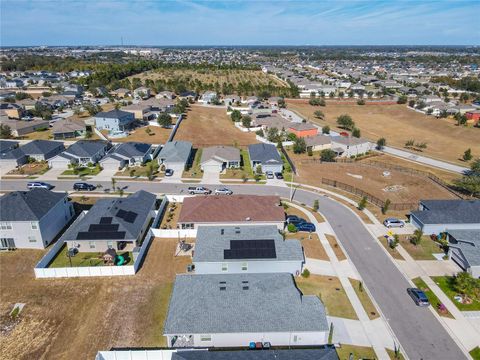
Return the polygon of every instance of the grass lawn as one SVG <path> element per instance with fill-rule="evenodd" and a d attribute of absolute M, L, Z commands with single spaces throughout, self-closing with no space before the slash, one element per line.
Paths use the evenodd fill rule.
<path fill-rule="evenodd" d="M 115 176 L 119 176 L 142 177 L 148 177 L 148 164 L 153 164 L 153 170 L 152 175 L 155 177 L 160 177 L 164 176 L 164 173 L 161 173 L 157 170 L 159 169 L 159 165 L 157 161 L 153 160 L 153 161 L 148 163 L 144 166 L 140 166 L 128 167 L 121 171 L 118 171 L 115 175 Z"/>
<path fill-rule="evenodd" d="M 15 169 L 9 172 L 8 174 L 17 175 L 39 175 L 43 174 L 49 170 L 48 163 L 46 162 L 32 162 L 34 163 L 29 163 L 24 165 L 19 169 Z"/>
<path fill-rule="evenodd" d="M 476 346 L 478 347 L 476 347 L 469 352 L 470 356 L 475 360 L 480 360 L 480 347 Z"/>
<path fill-rule="evenodd" d="M 379 316 L 378 312 L 371 300 L 369 296 L 365 290 L 360 290 L 360 281 L 353 279 L 349 279 L 352 285 L 364 308 L 367 313 L 370 320 L 372 320 L 378 318 Z"/>
<path fill-rule="evenodd" d="M 172 129 L 148 125 L 150 126 L 140 127 L 132 130 L 128 136 L 123 138 L 118 138 L 112 140 L 118 142 L 140 142 L 152 144 L 163 144 L 167 141 Z"/>
<path fill-rule="evenodd" d="M 194 161 L 193 159 L 192 165 L 187 169 L 189 170 L 184 170 L 182 177 L 185 178 L 201 178 L 203 177 L 203 173 L 201 170 L 200 164 L 202 153 L 202 149 L 196 149 L 195 152 Z"/>
<path fill-rule="evenodd" d="M 329 234 L 325 234 L 326 237 L 336 256 L 339 261 L 347 259 L 336 239 L 335 236 Z"/>
<path fill-rule="evenodd" d="M 286 239 L 296 239 L 300 241 L 302 246 L 304 250 L 305 256 L 307 258 L 311 258 L 320 260 L 324 260 L 328 261 L 329 259 L 327 254 L 316 233 L 309 234 L 304 232 L 299 232 L 295 233 L 286 233 Z"/>
<path fill-rule="evenodd" d="M 328 315 L 347 318 L 357 320 L 357 316 L 338 278 L 337 277 L 316 275 L 311 275 L 307 278 L 300 276 L 296 277 L 295 280 L 298 287 L 304 295 L 317 295 L 324 304 Z"/>
<path fill-rule="evenodd" d="M 156 331 L 148 331 L 145 335 L 145 341 L 149 344 L 155 344 L 156 346 L 165 347 L 167 346 L 167 340 L 165 336 L 163 336 L 163 330 L 168 310 L 171 294 L 173 290 L 173 283 L 169 283 L 165 284 L 155 285 L 149 302 L 153 306 L 147 310 L 151 313 L 151 321 Z"/>
<path fill-rule="evenodd" d="M 101 257 L 103 253 L 97 252 L 88 252 L 84 253 L 80 252 L 78 254 L 71 258 L 72 266 L 73 267 L 104 266 L 103 261 L 100 257 Z M 53 268 L 70 267 L 70 262 L 67 256 L 67 247 L 64 245 L 48 266 L 49 268 Z M 133 265 L 133 256 L 131 252 L 118 252 L 118 255 L 128 254 L 129 262 L 123 265 Z"/>
<path fill-rule="evenodd" d="M 394 350 L 388 349 L 386 349 L 387 352 L 391 360 L 403 360 L 405 359 L 402 353 L 399 353 L 398 356 L 395 356 L 395 354 Z"/>
<path fill-rule="evenodd" d="M 250 163 L 249 155 L 247 150 L 241 149 L 240 148 L 241 164 L 241 168 L 236 168 L 226 169 L 224 173 L 220 174 L 220 179 L 249 179 L 253 178 L 253 175 Z"/>
<path fill-rule="evenodd" d="M 394 259 L 399 260 L 405 260 L 400 253 L 396 249 L 392 249 L 388 244 L 388 243 L 387 239 L 383 236 L 382 236 L 378 238 L 382 245 Z"/>
<path fill-rule="evenodd" d="M 449 276 L 438 276 L 436 277 L 431 277 L 434 281 L 450 299 L 457 307 L 460 311 L 480 311 L 480 303 L 479 299 L 472 299 L 472 304 L 464 304 L 460 303 L 453 298 L 460 293 L 454 290 L 453 285 L 453 277 Z"/>
<path fill-rule="evenodd" d="M 30 140 L 50 140 L 54 138 L 50 129 L 44 129 L 46 130 L 41 130 L 30 132 L 32 133 L 26 134 L 21 136 L 21 139 Z"/>
<path fill-rule="evenodd" d="M 284 154 L 282 153 L 281 152 L 281 157 L 283 161 L 283 169 L 282 173 L 284 178 L 284 181 L 288 182 L 292 182 L 293 176 L 291 167 Z"/>
<path fill-rule="evenodd" d="M 412 244 L 409 240 L 409 235 L 400 235 L 400 243 L 405 250 L 416 260 L 436 260 L 432 253 L 442 253 L 443 251 L 436 242 L 435 242 L 428 236 L 423 236 L 420 244 L 416 246 Z"/>
<path fill-rule="evenodd" d="M 336 348 L 337 354 L 340 360 L 350 360 L 350 354 L 353 354 L 353 360 L 364 359 L 376 359 L 375 353 L 372 347 L 364 347 L 360 346 L 352 345 L 341 344 L 341 347 Z"/>
<path fill-rule="evenodd" d="M 97 175 L 101 170 L 100 168 L 96 166 L 97 167 L 85 167 L 79 168 L 76 172 L 72 169 L 66 170 L 65 171 L 60 174 L 62 175 L 76 175 L 80 177 L 85 176 L 93 175 Z"/>
<path fill-rule="evenodd" d="M 415 284 L 415 286 L 418 288 L 424 291 L 432 306 L 437 312 L 440 316 L 451 318 L 454 318 L 447 309 L 446 312 L 440 312 L 438 307 L 441 302 L 440 301 L 437 296 L 433 293 L 426 283 L 420 278 L 416 278 L 411 281 Z"/>

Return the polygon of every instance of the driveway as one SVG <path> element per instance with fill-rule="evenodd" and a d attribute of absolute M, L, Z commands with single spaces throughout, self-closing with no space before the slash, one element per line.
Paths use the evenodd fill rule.
<path fill-rule="evenodd" d="M 183 182 L 181 181 L 182 177 L 184 168 L 183 166 L 173 166 L 169 168 L 173 170 L 173 175 L 169 177 L 165 177 L 163 178 L 162 183 L 173 183 L 180 184 Z"/>
<path fill-rule="evenodd" d="M 220 174 L 217 169 L 212 169 L 208 167 L 207 166 L 204 170 L 202 179 L 202 183 L 207 184 L 221 184 L 220 179 Z"/>
<path fill-rule="evenodd" d="M 44 181 L 45 180 L 57 180 L 58 178 L 66 169 L 52 168 L 45 173 L 39 176 L 38 177 L 36 180 Z"/>
<path fill-rule="evenodd" d="M 114 178 L 115 173 L 118 172 L 118 169 L 103 169 L 101 172 L 91 178 L 90 181 L 110 181 L 110 183 L 113 176 Z"/>

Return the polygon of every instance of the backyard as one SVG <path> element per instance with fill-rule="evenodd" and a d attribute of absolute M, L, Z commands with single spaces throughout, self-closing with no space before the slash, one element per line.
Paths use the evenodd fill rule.
<path fill-rule="evenodd" d="M 141 127 L 134 129 L 130 133 L 127 137 L 113 139 L 112 141 L 117 142 L 140 142 L 152 144 L 164 144 L 168 139 L 172 130 L 171 128 L 165 128 L 158 126 L 150 126 Z"/>
<path fill-rule="evenodd" d="M 50 268 L 75 267 L 105 266 L 102 257 L 103 253 L 95 252 L 80 252 L 74 256 L 69 258 L 67 255 L 68 250 L 65 244 L 62 248 L 52 260 L 48 266 Z M 127 261 L 122 265 L 133 265 L 133 254 L 130 252 L 122 252 L 120 251 L 116 254 L 123 257 Z"/>
<path fill-rule="evenodd" d="M 2 270 L 0 314 L 0 326 L 3 326 L 8 313 L 18 301 L 26 304 L 15 327 L 3 332 L 0 336 L 2 344 L 0 354 L 1 359 L 37 359 L 44 358 L 59 359 L 80 358 L 93 359 L 98 351 L 118 347 L 161 347 L 167 345 L 162 335 L 164 321 L 175 275 L 186 271 L 186 267 L 191 261 L 190 257 L 182 256 L 174 257 L 178 239 L 157 239 L 153 240 L 142 268 L 135 276 L 111 278 L 89 278 L 42 280 L 35 279 L 32 269 L 46 252 L 35 250 L 20 250 L 0 254 L 0 266 Z"/>
<path fill-rule="evenodd" d="M 222 107 L 217 108 L 198 105 L 193 105 L 189 108 L 186 118 L 181 122 L 174 140 L 183 140 L 192 142 L 194 147 L 205 147 L 218 145 L 237 146 L 245 147 L 250 144 L 257 143 L 255 133 L 249 133 L 243 132 L 236 128 L 230 118 L 226 113 L 226 109 Z"/>
<path fill-rule="evenodd" d="M 287 100 L 288 108 L 297 112 L 308 119 L 322 126 L 328 125 L 334 130 L 339 130 L 336 123 L 337 117 L 343 114 L 349 114 L 361 131 L 363 136 L 375 142 L 382 137 L 386 138 L 388 145 L 403 149 L 405 142 L 412 139 L 418 142 L 427 142 L 427 148 L 423 151 L 425 155 L 466 166 L 463 161 L 459 159 L 466 149 L 470 147 L 474 154 L 480 154 L 479 129 L 456 126 L 450 119 L 439 119 L 419 113 L 409 109 L 404 105 L 369 105 L 361 106 L 354 104 L 343 104 L 327 102 L 326 107 L 317 107 L 309 105 L 307 100 Z M 313 114 L 315 110 L 321 110 L 325 115 L 325 120 L 316 119 Z M 455 141 L 460 138 L 463 141 Z"/>

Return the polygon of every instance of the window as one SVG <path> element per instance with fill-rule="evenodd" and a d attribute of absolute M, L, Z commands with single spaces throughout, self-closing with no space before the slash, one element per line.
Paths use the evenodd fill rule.
<path fill-rule="evenodd" d="M 38 228 L 38 223 L 36 222 L 31 222 L 31 229 L 33 230 L 37 230 Z"/>
<path fill-rule="evenodd" d="M 224 263 L 222 265 L 221 271 L 222 269 L 222 272 L 224 272 L 228 271 L 228 264 Z"/>
<path fill-rule="evenodd" d="M 33 243 L 37 241 L 35 237 L 33 236 L 28 236 L 28 241 L 31 243 Z"/>
<path fill-rule="evenodd" d="M 242 263 L 241 268 L 242 271 L 247 271 L 248 269 L 248 263 L 244 262 L 246 263 Z"/>
<path fill-rule="evenodd" d="M 90 249 L 94 249 L 96 248 L 96 244 L 95 241 L 90 241 L 89 243 L 89 247 Z"/>
<path fill-rule="evenodd" d="M 3 230 L 10 230 L 12 229 L 12 225 L 11 222 L 1 222 L 0 225 L 0 229 Z"/>
<path fill-rule="evenodd" d="M 113 249 L 113 241 L 107 241 L 107 246 L 109 249 Z"/>
<path fill-rule="evenodd" d="M 200 341 L 203 342 L 210 342 L 211 340 L 211 335 L 201 335 L 200 337 Z"/>
<path fill-rule="evenodd" d="M 5 249 L 11 249 L 15 248 L 15 243 L 13 238 L 0 238 L 0 248 Z"/>

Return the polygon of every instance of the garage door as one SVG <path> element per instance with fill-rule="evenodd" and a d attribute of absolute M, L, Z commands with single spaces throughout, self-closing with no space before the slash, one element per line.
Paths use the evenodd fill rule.
<path fill-rule="evenodd" d="M 106 170 L 118 170 L 119 167 L 122 166 L 121 162 L 117 161 L 105 161 L 100 163 L 101 167 Z"/>
<path fill-rule="evenodd" d="M 206 164 L 204 165 L 203 166 L 203 170 L 204 172 L 215 173 L 219 173 L 221 171 L 221 167 L 217 164 Z"/>
<path fill-rule="evenodd" d="M 54 159 L 49 161 L 49 166 L 54 169 L 68 169 L 69 162 L 65 160 L 56 160 Z"/>

